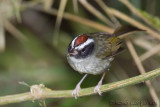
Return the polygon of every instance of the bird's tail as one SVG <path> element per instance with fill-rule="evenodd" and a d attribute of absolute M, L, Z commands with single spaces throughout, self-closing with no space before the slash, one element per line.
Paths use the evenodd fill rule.
<path fill-rule="evenodd" d="M 138 31 L 146 31 L 141 29 L 140 29 L 136 27 L 129 25 L 124 25 L 120 27 L 119 27 L 114 31 L 113 35 L 116 36 L 120 36 L 131 32 Z"/>

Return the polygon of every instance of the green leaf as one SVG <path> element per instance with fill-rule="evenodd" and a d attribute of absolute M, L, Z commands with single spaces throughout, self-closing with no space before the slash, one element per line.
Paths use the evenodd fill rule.
<path fill-rule="evenodd" d="M 140 14 L 143 15 L 146 19 L 152 23 L 152 25 L 160 29 L 160 19 L 157 17 L 150 14 L 145 11 L 137 9 L 137 12 L 138 10 Z"/>

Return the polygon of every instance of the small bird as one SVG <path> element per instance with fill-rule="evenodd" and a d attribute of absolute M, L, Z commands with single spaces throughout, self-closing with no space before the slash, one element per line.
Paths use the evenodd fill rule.
<path fill-rule="evenodd" d="M 127 33 L 135 31 L 141 31 L 141 29 L 134 27 L 130 25 L 126 25 L 116 29 L 113 34 L 103 33 L 105 32 L 99 32 L 82 34 L 78 36 L 72 40 L 68 47 L 67 54 L 67 60 L 70 65 L 74 70 L 80 72 L 78 73 L 82 73 L 86 74 L 84 76 L 77 85 L 73 92 L 72 91 L 72 96 L 74 96 L 76 100 L 78 95 L 79 97 L 79 94 L 80 86 L 82 82 L 86 77 L 88 74 L 92 74 L 95 75 L 103 73 L 102 77 L 95 88 L 94 89 L 94 93 L 98 92 L 99 95 L 101 95 L 100 87 L 105 76 L 107 70 L 110 66 L 110 64 L 113 60 L 115 55 L 116 55 L 123 51 L 124 49 L 123 43 L 119 37 Z"/>

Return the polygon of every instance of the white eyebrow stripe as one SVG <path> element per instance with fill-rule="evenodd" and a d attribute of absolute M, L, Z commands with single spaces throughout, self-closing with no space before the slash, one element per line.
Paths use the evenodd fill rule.
<path fill-rule="evenodd" d="M 72 41 L 71 46 L 73 48 L 74 48 L 74 44 L 76 39 L 78 39 L 76 38 L 80 36 L 78 36 Z"/>
<path fill-rule="evenodd" d="M 94 40 L 90 38 L 88 38 L 87 41 L 80 45 L 74 48 L 80 50 L 82 49 L 87 45 L 93 42 L 94 42 Z"/>

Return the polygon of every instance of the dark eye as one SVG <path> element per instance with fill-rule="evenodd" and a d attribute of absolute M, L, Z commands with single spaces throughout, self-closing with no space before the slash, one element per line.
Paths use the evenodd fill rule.
<path fill-rule="evenodd" d="M 92 53 L 94 49 L 94 43 L 91 43 L 89 44 L 82 49 L 80 50 L 78 50 L 77 49 L 78 53 L 75 57 L 78 59 L 83 58 L 85 58 L 92 54 Z"/>
<path fill-rule="evenodd" d="M 81 51 L 84 53 L 85 52 L 85 48 L 84 47 Z"/>

